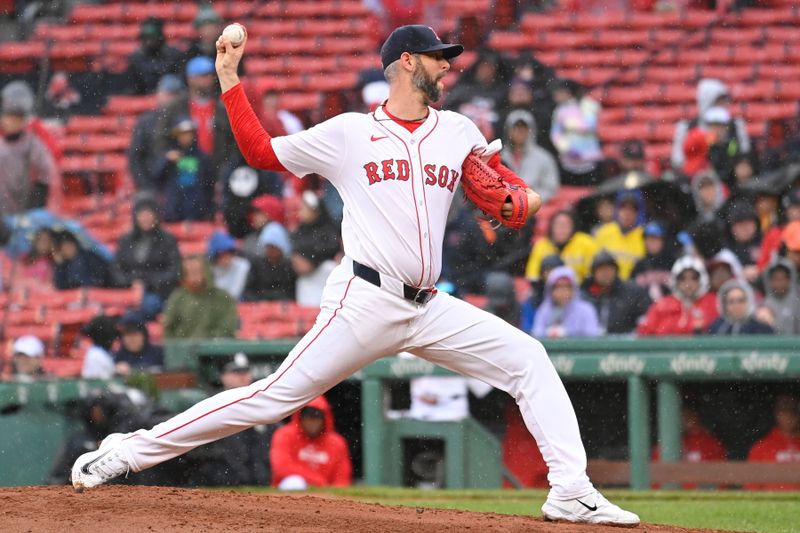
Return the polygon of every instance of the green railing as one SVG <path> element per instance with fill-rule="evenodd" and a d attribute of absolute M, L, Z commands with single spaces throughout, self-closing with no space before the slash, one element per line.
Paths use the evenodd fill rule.
<path fill-rule="evenodd" d="M 649 489 L 650 430 L 650 383 L 656 385 L 658 443 L 661 450 L 661 462 L 674 462 L 680 460 L 681 447 L 680 424 L 681 397 L 678 384 L 689 381 L 742 380 L 790 380 L 800 378 L 800 337 L 762 336 L 735 337 L 628 338 L 568 339 L 545 342 L 550 358 L 564 381 L 609 380 L 626 381 L 628 392 L 628 433 L 631 467 L 631 487 L 635 489 Z M 359 371 L 352 379 L 362 380 L 362 407 L 365 483 L 377 483 L 384 469 L 383 439 L 385 422 L 383 382 L 426 375 L 453 375 L 449 372 L 424 360 L 393 357 L 380 360 Z M 272 358 L 286 356 L 293 343 L 249 343 L 238 341 L 211 343 L 183 343 L 168 347 L 169 365 L 197 368 L 215 356 L 244 351 L 258 361 L 260 357 Z"/>
<path fill-rule="evenodd" d="M 631 488 L 643 489 L 649 488 L 650 430 L 650 385 L 655 384 L 657 411 L 657 437 L 663 462 L 674 462 L 680 460 L 680 383 L 691 381 L 736 380 L 796 380 L 800 375 L 800 337 L 748 336 L 738 337 L 663 338 L 651 339 L 571 339 L 545 343 L 554 366 L 565 381 L 612 380 L 628 382 L 628 432 L 631 466 Z M 15 464 L 46 463 L 73 424 L 65 419 L 60 409 L 67 401 L 85 396 L 91 388 L 103 384 L 79 379 L 29 384 L 0 383 L 0 485 L 27 483 L 34 477 L 44 475 L 46 469 L 38 467 L 24 476 L 9 475 L 9 468 Z M 382 449 L 382 429 L 386 422 L 384 406 L 384 382 L 426 375 L 451 375 L 447 371 L 423 360 L 392 357 L 381 359 L 351 377 L 362 382 L 362 403 L 365 482 L 369 483 L 378 481 L 386 459 Z M 259 342 L 229 340 L 225 341 L 198 341 L 169 343 L 165 362 L 168 369 L 192 369 L 204 382 L 213 379 L 220 364 L 220 357 L 244 350 L 263 375 L 276 367 L 294 345 L 294 341 Z"/>

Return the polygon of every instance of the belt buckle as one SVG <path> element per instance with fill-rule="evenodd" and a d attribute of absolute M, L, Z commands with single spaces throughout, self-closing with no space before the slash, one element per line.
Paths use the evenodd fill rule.
<path fill-rule="evenodd" d="M 413 299 L 414 302 L 418 304 L 427 304 L 432 298 L 435 294 L 435 290 L 428 290 L 419 288 L 417 291 Z"/>

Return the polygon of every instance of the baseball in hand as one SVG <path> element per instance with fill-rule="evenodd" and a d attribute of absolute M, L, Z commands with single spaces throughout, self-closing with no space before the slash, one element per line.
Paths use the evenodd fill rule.
<path fill-rule="evenodd" d="M 221 35 L 228 37 L 233 47 L 238 47 L 243 43 L 245 36 L 245 28 L 241 24 L 237 23 L 233 23 L 225 27 Z"/>

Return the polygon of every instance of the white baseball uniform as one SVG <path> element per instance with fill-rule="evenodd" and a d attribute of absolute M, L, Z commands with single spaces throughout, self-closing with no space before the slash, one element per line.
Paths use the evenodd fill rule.
<path fill-rule="evenodd" d="M 594 490 L 587 476 L 585 454 L 571 402 L 541 343 L 499 318 L 447 294 L 439 293 L 422 305 L 404 297 L 404 284 L 416 288 L 433 288 L 441 270 L 443 238 L 448 210 L 458 185 L 463 160 L 472 151 L 487 145 L 474 123 L 458 113 L 429 109 L 428 119 L 412 133 L 396 122 L 380 107 L 372 114 L 346 113 L 297 134 L 271 139 L 273 151 L 283 166 L 299 177 L 315 172 L 329 179 L 344 200 L 343 238 L 345 257 L 328 278 L 316 323 L 272 375 L 249 386 L 225 391 L 150 429 L 132 433 L 122 442 L 122 451 L 134 471 L 142 470 L 207 443 L 258 424 L 277 423 L 357 370 L 382 357 L 406 351 L 451 370 L 477 378 L 512 395 L 548 466 L 552 497 L 559 499 L 581 498 Z M 354 274 L 354 261 L 380 273 L 380 286 Z M 240 84 L 226 93 L 225 99 L 231 115 L 231 100 L 246 98 Z M 230 118 L 235 132 L 241 119 L 234 111 Z"/>

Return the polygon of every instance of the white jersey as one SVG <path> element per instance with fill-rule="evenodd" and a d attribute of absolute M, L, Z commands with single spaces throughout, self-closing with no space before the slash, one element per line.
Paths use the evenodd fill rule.
<path fill-rule="evenodd" d="M 471 121 L 458 113 L 429 109 L 429 117 L 412 133 L 391 119 L 381 105 L 373 114 L 345 113 L 300 133 L 272 139 L 272 146 L 280 162 L 291 172 L 299 176 L 315 173 L 327 178 L 335 187 L 344 201 L 342 232 L 345 254 L 356 261 L 415 287 L 431 287 L 436 283 L 442 268 L 442 247 L 448 212 L 460 178 L 463 161 L 470 152 L 487 146 L 485 138 Z"/>

